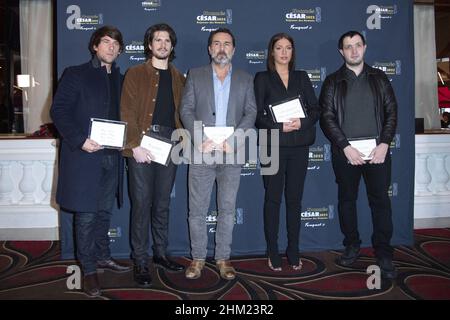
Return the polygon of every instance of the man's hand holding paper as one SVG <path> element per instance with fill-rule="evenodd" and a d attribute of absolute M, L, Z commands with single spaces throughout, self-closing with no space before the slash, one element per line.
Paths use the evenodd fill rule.
<path fill-rule="evenodd" d="M 172 143 L 164 141 L 150 136 L 144 135 L 141 141 L 140 146 L 148 151 L 147 154 L 147 162 L 153 161 L 161 164 L 166 166 L 168 162 L 172 148 Z"/>

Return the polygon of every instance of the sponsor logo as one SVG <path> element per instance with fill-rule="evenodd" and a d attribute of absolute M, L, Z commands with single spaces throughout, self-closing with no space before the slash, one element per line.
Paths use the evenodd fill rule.
<path fill-rule="evenodd" d="M 232 10 L 230 9 L 225 9 L 227 10 L 213 11 L 209 11 L 205 10 L 202 14 L 196 16 L 196 22 L 197 24 L 208 25 L 217 25 L 232 24 Z M 210 29 L 208 31 L 212 31 L 211 28 L 206 28 L 208 29 Z M 202 31 L 207 31 L 206 29 L 202 29 Z"/>
<path fill-rule="evenodd" d="M 125 45 L 125 53 L 144 53 L 144 46 L 142 41 L 134 41 L 130 44 Z"/>
<path fill-rule="evenodd" d="M 398 183 L 394 183 L 396 182 L 392 183 L 389 187 L 388 192 L 389 197 L 397 197 L 398 195 Z"/>
<path fill-rule="evenodd" d="M 305 225 L 305 227 L 310 228 L 324 227 L 327 225 L 324 223 L 316 223 L 306 222 Z"/>
<path fill-rule="evenodd" d="M 401 138 L 400 140 L 401 135 L 399 134 L 395 134 L 394 139 L 391 141 L 390 148 L 394 148 L 399 149 L 401 144 Z"/>
<path fill-rule="evenodd" d="M 217 214 L 218 214 L 217 210 L 212 210 L 206 217 L 206 223 L 208 226 L 208 232 L 210 233 L 214 233 L 216 229 L 217 219 Z M 235 220 L 235 224 L 236 224 L 240 225 L 244 223 L 244 212 L 243 208 L 236 208 Z"/>
<path fill-rule="evenodd" d="M 253 176 L 257 173 L 256 170 L 259 170 L 260 167 L 259 166 L 257 160 L 248 160 L 242 165 L 241 170 L 242 168 L 240 176 L 242 177 L 247 176 Z"/>
<path fill-rule="evenodd" d="M 322 146 L 311 146 L 309 149 L 309 157 L 308 170 L 319 170 L 321 162 L 327 162 L 331 161 L 331 148 L 330 144 L 325 144 Z"/>
<path fill-rule="evenodd" d="M 310 24 L 317 23 L 321 23 L 321 8 L 319 7 L 314 8 L 295 8 L 285 14 L 284 18 L 285 22 L 290 23 L 290 29 L 299 31 L 304 30 L 310 30 L 314 27 Z M 303 23 L 308 23 L 308 25 L 298 25 L 298 23 L 305 24 Z"/>
<path fill-rule="evenodd" d="M 206 32 L 211 32 L 216 30 L 219 28 L 213 28 L 202 26 L 201 29 L 201 31 Z"/>
<path fill-rule="evenodd" d="M 103 24 L 103 13 L 93 14 L 81 14 L 81 8 L 77 5 L 71 5 L 67 7 L 66 12 L 69 15 L 66 21 L 66 27 L 70 30 L 91 31 L 97 29 L 97 26 Z"/>
<path fill-rule="evenodd" d="M 131 55 L 133 56 L 130 56 L 129 60 L 131 61 L 135 61 L 140 62 L 140 61 L 144 61 L 147 59 L 144 57 L 137 56 Z"/>
<path fill-rule="evenodd" d="M 367 7 L 366 12 L 366 13 L 371 15 L 367 18 L 366 25 L 369 30 L 380 29 L 381 29 L 381 23 L 382 19 L 392 19 L 395 14 L 397 14 L 397 5 L 383 6 L 375 5 L 371 5 Z"/>
<path fill-rule="evenodd" d="M 146 11 L 156 11 L 161 5 L 161 0 L 152 0 L 148 1 L 142 1 L 141 4 L 142 8 Z"/>
<path fill-rule="evenodd" d="M 305 70 L 305 71 L 308 75 L 312 83 L 313 87 L 313 88 L 317 89 L 318 88 L 320 83 L 324 81 L 326 77 L 326 70 L 325 66 L 320 68 Z"/>
<path fill-rule="evenodd" d="M 386 75 L 390 76 L 395 75 L 401 75 L 401 62 L 400 60 L 396 60 L 392 62 L 376 62 L 371 66 L 373 67 L 381 70 L 386 73 Z"/>
<path fill-rule="evenodd" d="M 267 49 L 265 50 L 258 50 L 260 51 L 254 50 L 250 51 L 246 53 L 246 58 L 249 64 L 264 64 L 267 57 Z"/>
<path fill-rule="evenodd" d="M 326 220 L 330 220 L 334 219 L 335 212 L 334 205 L 328 205 L 327 207 L 307 208 L 306 211 L 301 212 L 301 221 L 305 221 L 305 227 L 315 228 L 318 227 L 326 227 Z"/>
<path fill-rule="evenodd" d="M 144 46 L 142 41 L 133 41 L 130 43 L 125 45 L 125 54 L 129 54 L 129 60 L 132 61 L 145 61 L 146 59 L 144 55 Z"/>
<path fill-rule="evenodd" d="M 119 226 L 115 227 L 114 229 L 114 227 L 109 229 L 108 233 L 109 239 L 110 237 L 110 242 L 112 243 L 116 241 L 115 238 L 121 238 L 122 236 L 122 228 Z"/>

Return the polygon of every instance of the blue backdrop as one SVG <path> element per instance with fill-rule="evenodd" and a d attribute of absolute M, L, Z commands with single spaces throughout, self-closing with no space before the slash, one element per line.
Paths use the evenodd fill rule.
<path fill-rule="evenodd" d="M 338 69 L 343 62 L 337 50 L 337 41 L 340 35 L 350 29 L 364 33 L 368 46 L 365 62 L 385 71 L 392 82 L 399 105 L 399 119 L 396 137 L 391 146 L 393 165 L 392 185 L 389 192 L 392 200 L 394 226 L 393 245 L 412 245 L 414 173 L 414 104 L 413 0 L 382 1 L 362 0 L 313 1 L 285 0 L 274 2 L 254 0 L 154 0 L 150 1 L 62 0 L 57 2 L 57 65 L 59 77 L 67 66 L 83 63 L 90 59 L 88 43 L 92 31 L 105 24 L 115 25 L 122 31 L 126 48 L 117 61 L 123 74 L 129 66 L 144 62 L 143 35 L 150 25 L 161 22 L 169 23 L 177 33 L 178 41 L 174 63 L 182 72 L 208 63 L 207 40 L 209 32 L 219 27 L 231 28 L 236 38 L 236 50 L 232 66 L 244 69 L 252 74 L 265 69 L 268 42 L 273 33 L 288 32 L 295 39 L 297 68 L 308 71 L 318 97 L 325 76 Z M 337 190 L 330 160 L 330 145 L 318 126 L 316 143 L 310 148 L 310 159 L 303 200 L 303 210 L 298 214 L 302 222 L 301 239 L 301 251 L 309 251 L 342 248 L 342 241 L 337 214 Z M 243 169 L 237 203 L 237 216 L 231 255 L 260 254 L 265 252 L 262 211 L 264 191 L 258 165 L 249 162 Z M 171 204 L 169 250 L 172 255 L 189 255 L 189 242 L 187 222 L 187 166 L 179 166 Z M 117 257 L 129 258 L 129 200 L 127 197 L 123 209 L 115 209 L 110 232 L 112 254 Z M 370 246 L 372 224 L 364 187 L 362 183 L 358 203 L 360 231 L 364 246 Z M 72 214 L 61 212 L 61 233 L 63 258 L 73 258 Z M 215 224 L 215 201 L 213 197 L 208 218 L 209 248 L 212 253 Z M 285 216 L 283 204 L 279 241 L 281 251 L 286 247 Z"/>

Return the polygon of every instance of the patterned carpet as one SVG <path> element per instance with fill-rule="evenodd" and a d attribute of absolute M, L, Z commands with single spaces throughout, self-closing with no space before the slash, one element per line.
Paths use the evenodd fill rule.
<path fill-rule="evenodd" d="M 367 280 L 369 276 L 365 269 L 375 261 L 371 247 L 363 249 L 361 256 L 351 268 L 344 268 L 334 262 L 339 252 L 333 251 L 302 253 L 303 269 L 299 272 L 288 270 L 287 260 L 283 260 L 283 272 L 274 273 L 267 266 L 264 257 L 240 257 L 232 260 L 239 274 L 234 281 L 221 280 L 212 261 L 208 262 L 200 280 L 186 280 L 183 273 L 169 273 L 152 266 L 153 286 L 148 289 L 137 288 L 132 281 L 132 272 L 118 273 L 107 271 L 98 275 L 104 292 L 98 299 L 113 300 L 138 299 L 165 300 L 251 300 L 347 299 L 394 300 L 437 299 L 446 300 L 450 299 L 450 229 L 424 229 L 415 231 L 415 247 L 396 246 L 394 262 L 400 274 L 395 282 L 383 281 L 380 289 L 367 289 Z M 92 300 L 80 290 L 68 290 L 67 281 L 70 274 L 66 272 L 68 265 L 75 265 L 74 261 L 59 259 L 59 243 L 46 241 L 38 242 L 9 241 L 0 243 L 0 299 L 37 299 Z M 181 257 L 176 259 L 180 264 L 189 265 L 189 259 Z"/>

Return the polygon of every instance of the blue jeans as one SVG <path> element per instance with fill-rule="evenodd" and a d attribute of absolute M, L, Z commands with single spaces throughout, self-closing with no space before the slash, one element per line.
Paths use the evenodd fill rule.
<path fill-rule="evenodd" d="M 102 162 L 102 174 L 99 187 L 100 188 L 99 195 L 98 208 L 97 212 L 79 212 L 75 213 L 75 229 L 77 258 L 85 275 L 96 273 L 97 269 L 97 261 L 110 259 L 109 239 L 108 235 L 114 202 L 118 185 L 118 155 L 104 155 Z"/>
<path fill-rule="evenodd" d="M 215 260 L 230 258 L 232 238 L 235 216 L 235 206 L 237 194 L 239 188 L 241 167 L 233 165 L 195 165 L 191 164 L 189 167 L 189 227 L 191 243 L 191 253 L 193 259 L 205 259 L 207 255 L 207 245 L 208 237 L 207 232 L 206 217 L 210 202 L 210 198 L 214 182 L 217 180 L 217 196 L 218 210 L 217 223 L 215 237 Z"/>

